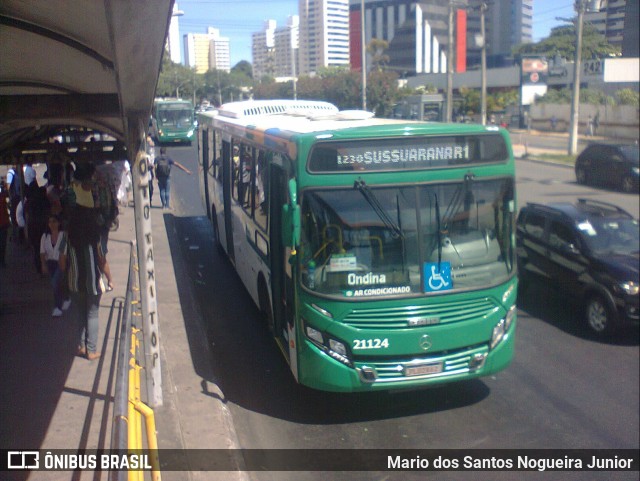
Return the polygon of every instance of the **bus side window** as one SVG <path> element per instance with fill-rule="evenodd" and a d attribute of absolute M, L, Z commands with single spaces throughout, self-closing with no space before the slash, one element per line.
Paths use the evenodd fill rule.
<path fill-rule="evenodd" d="M 234 141 L 232 151 L 232 170 L 233 173 L 232 178 L 232 196 L 234 200 L 239 201 L 240 176 L 240 166 L 241 144 Z"/>
<path fill-rule="evenodd" d="M 239 198 L 244 209 L 251 215 L 253 205 L 252 200 L 252 190 L 251 186 L 252 182 L 254 167 L 255 149 L 248 147 L 241 148 L 240 161 L 239 188 Z"/>
<path fill-rule="evenodd" d="M 257 224 L 265 231 L 267 230 L 268 210 L 268 192 L 264 189 L 268 188 L 268 176 L 267 157 L 271 155 L 263 150 L 258 150 L 255 173 L 252 188 L 253 197 L 255 200 L 255 204 L 254 217 Z"/>

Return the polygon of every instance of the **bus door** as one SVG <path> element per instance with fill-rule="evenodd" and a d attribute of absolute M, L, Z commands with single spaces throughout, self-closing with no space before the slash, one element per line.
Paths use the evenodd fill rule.
<path fill-rule="evenodd" d="M 223 163 L 222 161 L 223 173 L 223 185 L 224 225 L 224 236 L 226 243 L 227 253 L 230 260 L 235 264 L 235 260 L 232 223 L 232 211 L 231 207 L 232 197 L 233 173 L 233 163 L 231 147 L 231 143 L 223 139 L 222 144 L 223 149 L 222 153 Z"/>
<path fill-rule="evenodd" d="M 206 129 L 201 129 L 201 140 L 199 144 L 202 147 L 198 150 L 201 157 L 201 166 L 203 173 L 201 177 L 203 198 L 203 202 L 205 206 L 206 214 L 209 219 L 212 219 L 211 207 L 209 190 L 210 172 L 210 162 L 209 139 L 210 132 Z"/>
<path fill-rule="evenodd" d="M 286 171 L 276 165 L 272 164 L 270 180 L 270 190 L 271 198 L 269 203 L 271 224 L 270 229 L 271 235 L 272 289 L 273 295 L 274 335 L 283 338 L 290 346 L 289 332 L 293 332 L 294 313 L 292 267 L 289 262 L 290 252 L 290 246 L 284 245 L 280 234 L 282 225 L 282 206 L 288 202 L 288 175 Z"/>

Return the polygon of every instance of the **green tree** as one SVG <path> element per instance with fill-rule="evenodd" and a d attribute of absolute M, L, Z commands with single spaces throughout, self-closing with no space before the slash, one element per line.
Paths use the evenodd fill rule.
<path fill-rule="evenodd" d="M 398 86 L 398 76 L 395 72 L 373 71 L 367 75 L 367 103 L 368 109 L 372 111 L 379 117 L 390 117 L 393 112 L 393 108 L 399 99 Z"/>
<path fill-rule="evenodd" d="M 545 95 L 540 97 L 536 97 L 536 103 L 555 104 L 567 104 L 571 103 L 572 97 L 572 90 L 568 88 L 561 89 L 549 89 Z"/>
<path fill-rule="evenodd" d="M 477 89 L 473 89 L 465 87 L 461 87 L 459 90 L 459 93 L 463 100 L 463 107 L 465 115 L 472 115 L 475 113 L 480 111 L 480 91 Z"/>
<path fill-rule="evenodd" d="M 599 105 L 616 105 L 616 98 L 607 95 L 602 91 L 595 89 L 589 89 L 585 88 L 580 90 L 580 103 L 584 104 Z M 572 99 L 573 91 L 569 88 L 565 88 L 561 89 L 549 89 L 544 96 L 536 97 L 536 103 L 549 104 L 570 104 Z"/>
<path fill-rule="evenodd" d="M 238 73 L 243 75 L 249 79 L 253 79 L 253 71 L 251 63 L 245 60 L 242 60 L 235 65 L 231 70 L 232 73 Z"/>
<path fill-rule="evenodd" d="M 161 97 L 174 97 L 191 98 L 194 91 L 194 84 L 198 84 L 196 80 L 198 74 L 193 70 L 180 64 L 174 63 L 165 54 L 161 65 L 161 69 L 156 88 L 156 96 Z"/>
<path fill-rule="evenodd" d="M 549 58 L 557 54 L 564 58 L 569 59 L 575 58 L 575 53 L 576 33 L 574 25 L 563 25 L 552 29 L 549 37 L 542 39 L 541 42 L 520 44 L 513 48 L 514 55 L 519 56 L 531 54 L 545 55 Z M 608 43 L 605 37 L 597 31 L 595 27 L 588 23 L 584 23 L 583 36 L 582 59 L 601 58 L 620 54 L 620 49 Z"/>
<path fill-rule="evenodd" d="M 241 99 L 241 89 L 242 85 L 238 83 L 239 79 L 244 79 L 244 77 L 239 75 L 232 76 L 232 74 L 223 70 L 214 69 L 207 71 L 204 75 L 204 90 L 206 97 L 210 99 L 217 105 L 235 100 Z"/>
<path fill-rule="evenodd" d="M 383 39 L 373 38 L 366 47 L 366 52 L 370 55 L 371 67 L 371 71 L 380 71 L 385 69 L 391 58 L 385 53 L 388 49 L 389 43 Z"/>
<path fill-rule="evenodd" d="M 639 105 L 639 93 L 631 89 L 622 89 L 616 92 L 615 95 L 618 104 L 623 105 L 628 105 L 636 107 L 640 106 Z"/>

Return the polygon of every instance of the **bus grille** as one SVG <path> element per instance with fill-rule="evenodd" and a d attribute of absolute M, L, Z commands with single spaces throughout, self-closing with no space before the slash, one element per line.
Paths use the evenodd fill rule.
<path fill-rule="evenodd" d="M 496 303 L 490 298 L 475 299 L 418 306 L 411 306 L 392 308 L 368 309 L 356 309 L 346 316 L 343 323 L 349 326 L 362 329 L 396 329 L 412 327 L 423 327 L 427 325 L 462 321 L 480 318 L 487 316 L 499 309 Z"/>
<path fill-rule="evenodd" d="M 445 377 L 458 374 L 468 373 L 473 369 L 471 366 L 472 360 L 479 358 L 484 360 L 488 354 L 489 350 L 487 344 L 470 346 L 453 352 L 433 353 L 428 356 L 412 358 L 411 360 L 380 360 L 369 362 L 355 361 L 356 368 L 365 368 L 373 369 L 376 374 L 375 382 L 381 383 Z M 417 376 L 405 376 L 405 369 L 412 366 L 423 364 L 438 364 L 441 363 L 442 367 L 441 371 L 436 373 Z"/>

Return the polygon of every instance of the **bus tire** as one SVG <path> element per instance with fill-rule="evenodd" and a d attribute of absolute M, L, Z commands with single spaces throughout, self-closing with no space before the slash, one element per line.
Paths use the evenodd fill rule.
<path fill-rule="evenodd" d="M 275 325 L 273 315 L 273 311 L 269 297 L 267 288 L 264 279 L 261 274 L 258 283 L 258 292 L 260 308 L 260 312 L 265 320 L 270 333 L 273 335 L 275 330 Z"/>

